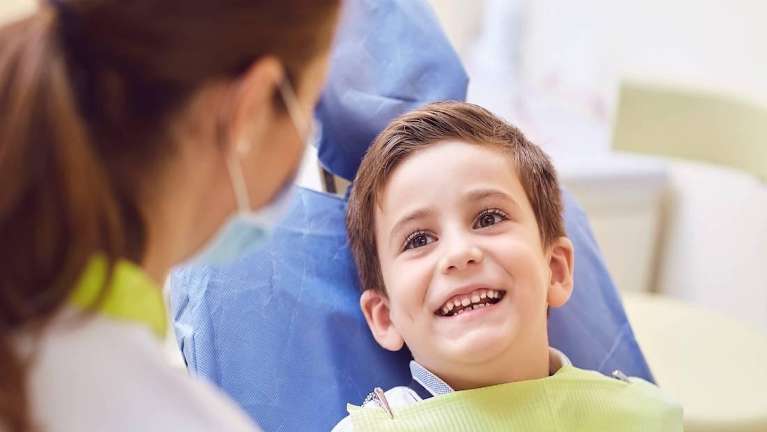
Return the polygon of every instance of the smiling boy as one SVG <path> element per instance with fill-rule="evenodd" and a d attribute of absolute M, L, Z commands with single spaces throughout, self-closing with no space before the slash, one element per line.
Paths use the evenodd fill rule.
<path fill-rule="evenodd" d="M 440 399 L 449 394 L 453 404 L 479 393 L 475 390 L 503 384 L 502 391 L 523 392 L 517 383 L 527 383 L 525 394 L 541 393 L 539 419 L 529 421 L 552 421 L 552 406 L 583 403 L 573 396 L 558 393 L 553 401 L 547 389 L 561 381 L 584 382 L 579 389 L 596 388 L 598 410 L 607 410 L 609 419 L 623 419 L 635 425 L 638 420 L 650 420 L 650 424 L 672 426 L 648 430 L 681 430 L 681 409 L 664 399 L 654 386 L 638 379 L 624 382 L 572 367 L 565 356 L 549 346 L 547 331 L 548 308 L 563 306 L 573 290 L 573 245 L 565 234 L 559 185 L 553 165 L 542 150 L 527 140 L 520 131 L 474 104 L 448 102 L 433 104 L 394 120 L 376 139 L 361 164 L 348 205 L 347 230 L 362 284 L 361 309 L 377 343 L 394 352 L 406 345 L 413 354 L 411 386 L 397 387 L 377 396 L 337 425 L 336 430 L 362 430 L 370 423 L 369 409 L 383 408 L 393 419 L 419 416 L 410 406 L 431 403 L 435 420 L 418 423 L 444 430 L 446 423 L 438 414 Z M 632 397 L 647 409 L 638 414 L 633 407 L 624 417 L 610 392 L 617 385 L 640 389 Z M 468 403 L 468 416 L 505 416 L 516 407 L 503 407 L 503 413 L 473 410 Z M 591 423 L 586 419 L 573 426 L 562 413 L 563 431 Z M 531 415 L 529 407 L 510 422 Z"/>

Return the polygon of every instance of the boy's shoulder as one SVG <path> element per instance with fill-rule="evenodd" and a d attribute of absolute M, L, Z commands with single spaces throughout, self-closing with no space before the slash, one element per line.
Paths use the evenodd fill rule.
<path fill-rule="evenodd" d="M 656 400 L 660 403 L 667 403 L 676 404 L 658 386 L 641 378 L 628 376 L 619 370 L 614 371 L 611 377 L 596 371 L 582 369 L 569 365 L 564 367 L 556 374 L 551 377 L 554 384 L 563 389 L 567 388 L 575 393 L 596 392 L 614 393 L 631 395 L 631 397 L 652 400 Z"/>
<path fill-rule="evenodd" d="M 620 430 L 620 425 L 631 424 L 656 425 L 647 430 L 682 430 L 682 406 L 672 399 L 657 386 L 641 378 L 627 376 L 620 371 L 613 372 L 612 377 L 594 371 L 581 369 L 571 366 L 566 366 L 551 378 L 552 389 L 556 390 L 554 398 L 559 400 L 561 407 L 571 407 L 589 415 L 581 417 L 587 422 L 594 423 L 595 427 L 605 427 L 610 424 L 614 425 L 612 430 Z"/>

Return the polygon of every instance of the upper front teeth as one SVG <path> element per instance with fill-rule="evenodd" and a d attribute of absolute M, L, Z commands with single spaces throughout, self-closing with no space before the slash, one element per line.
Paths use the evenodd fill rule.
<path fill-rule="evenodd" d="M 458 296 L 452 299 L 447 301 L 441 309 L 442 314 L 446 315 L 455 309 L 459 307 L 458 313 L 462 312 L 464 308 L 468 308 L 471 304 L 475 308 L 481 305 L 484 306 L 484 301 L 487 299 L 498 299 L 501 295 L 500 291 L 489 289 L 480 289 L 470 294 Z"/>

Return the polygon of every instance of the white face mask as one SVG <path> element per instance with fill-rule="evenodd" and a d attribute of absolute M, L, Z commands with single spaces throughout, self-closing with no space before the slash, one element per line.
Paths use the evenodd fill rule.
<path fill-rule="evenodd" d="M 236 148 L 227 164 L 238 208 L 236 212 L 229 217 L 210 241 L 187 263 L 218 265 L 232 263 L 246 254 L 250 249 L 262 244 L 266 241 L 274 225 L 289 209 L 291 204 L 294 178 L 285 183 L 271 202 L 256 210 L 251 209 L 249 197 L 239 158 L 248 152 L 249 144 Z M 293 124 L 299 136 L 306 141 L 310 136 L 310 125 L 302 113 L 295 93 L 286 79 L 278 86 Z"/>

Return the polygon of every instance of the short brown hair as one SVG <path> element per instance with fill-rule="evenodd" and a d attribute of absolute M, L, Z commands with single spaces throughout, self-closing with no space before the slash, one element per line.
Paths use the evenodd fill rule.
<path fill-rule="evenodd" d="M 378 135 L 363 159 L 356 176 L 347 209 L 346 224 L 352 253 L 358 269 L 362 290 L 373 289 L 385 291 L 375 239 L 375 209 L 381 192 L 395 168 L 410 155 L 435 143 L 450 139 L 457 139 L 476 145 L 493 146 L 509 153 L 536 218 L 542 243 L 547 246 L 556 239 L 565 235 L 561 195 L 556 172 L 548 156 L 537 146 L 529 141 L 518 129 L 477 105 L 460 102 L 436 102 L 397 118 Z"/>

